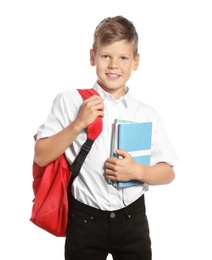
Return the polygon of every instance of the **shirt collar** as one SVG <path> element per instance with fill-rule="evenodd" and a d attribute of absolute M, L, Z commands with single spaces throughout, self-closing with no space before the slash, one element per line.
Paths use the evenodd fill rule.
<path fill-rule="evenodd" d="M 110 94 L 103 90 L 97 82 L 96 81 L 93 87 L 100 95 L 103 99 L 103 100 L 107 99 L 114 100 L 112 101 L 116 103 L 123 102 L 123 103 L 127 108 L 129 104 L 130 93 L 129 89 L 126 85 L 126 94 L 118 99 L 117 100 Z"/>

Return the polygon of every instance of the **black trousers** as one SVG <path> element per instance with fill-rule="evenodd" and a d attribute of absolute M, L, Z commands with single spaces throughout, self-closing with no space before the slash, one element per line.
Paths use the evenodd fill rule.
<path fill-rule="evenodd" d="M 109 252 L 112 255 L 114 260 L 152 260 L 151 243 L 149 235 L 149 226 L 146 214 L 144 194 L 140 198 L 130 205 L 122 209 L 113 211 L 104 211 L 91 207 L 79 202 L 72 197 L 69 198 L 69 219 L 65 244 L 65 260 L 105 260 Z"/>

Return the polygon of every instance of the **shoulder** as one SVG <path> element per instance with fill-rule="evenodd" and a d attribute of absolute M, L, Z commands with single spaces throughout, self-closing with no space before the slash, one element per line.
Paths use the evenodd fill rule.
<path fill-rule="evenodd" d="M 82 104 L 82 99 L 77 89 L 68 89 L 70 90 L 65 90 L 58 93 L 55 98 L 53 102 L 54 105 L 59 105 L 70 106 L 74 106 L 76 105 L 77 107 Z"/>
<path fill-rule="evenodd" d="M 57 100 L 66 99 L 76 99 L 74 98 L 79 97 L 79 91 L 78 93 L 77 89 L 68 89 L 70 90 L 65 90 L 58 93 L 55 98 L 54 101 L 55 102 L 59 101 Z"/>

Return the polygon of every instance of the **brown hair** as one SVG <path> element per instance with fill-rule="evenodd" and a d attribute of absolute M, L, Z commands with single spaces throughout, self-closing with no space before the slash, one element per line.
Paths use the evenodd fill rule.
<path fill-rule="evenodd" d="M 115 42 L 124 40 L 128 43 L 132 43 L 134 46 L 134 58 L 137 54 L 138 50 L 138 35 L 136 30 L 132 22 L 122 16 L 117 16 L 113 17 L 109 17 L 102 20 L 96 28 L 94 34 L 93 51 L 96 52 L 98 45 L 105 45 L 115 43 Z"/>

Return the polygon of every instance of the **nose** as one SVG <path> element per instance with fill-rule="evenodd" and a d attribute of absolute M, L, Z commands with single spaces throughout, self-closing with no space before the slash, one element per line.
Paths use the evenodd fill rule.
<path fill-rule="evenodd" d="M 117 69 L 118 68 L 118 64 L 116 59 L 111 59 L 109 65 L 107 66 L 111 69 Z"/>

